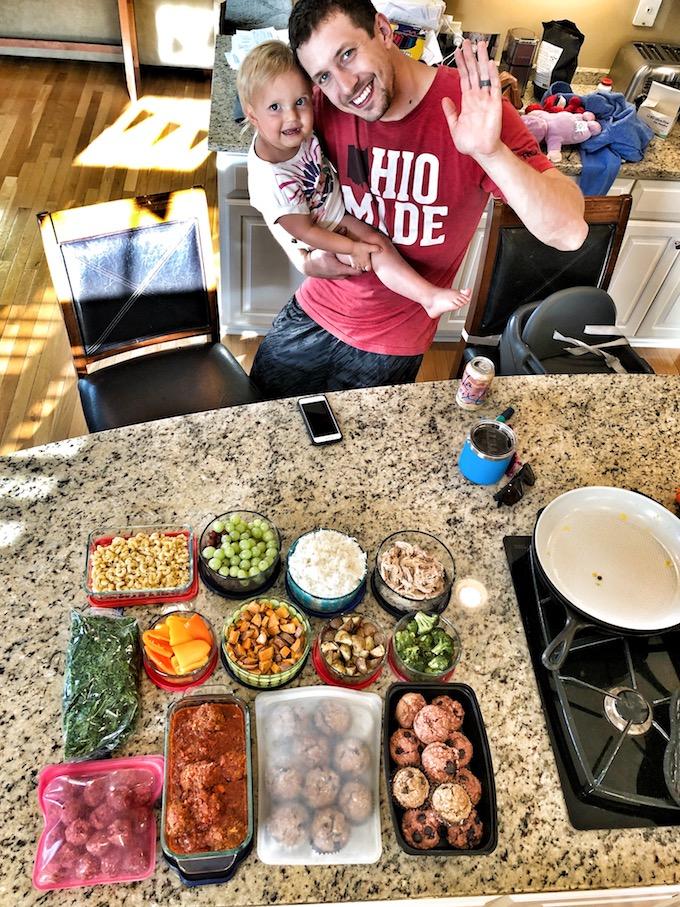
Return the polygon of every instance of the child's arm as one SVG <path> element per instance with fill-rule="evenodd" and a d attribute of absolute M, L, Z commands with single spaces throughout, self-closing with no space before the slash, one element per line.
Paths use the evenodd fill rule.
<path fill-rule="evenodd" d="M 280 226 L 294 237 L 314 249 L 318 249 L 335 254 L 347 255 L 351 261 L 352 267 L 365 271 L 371 270 L 371 253 L 382 251 L 378 243 L 371 243 L 349 237 L 320 227 L 312 221 L 311 215 L 303 214 L 287 214 L 279 218 L 277 222 Z"/>

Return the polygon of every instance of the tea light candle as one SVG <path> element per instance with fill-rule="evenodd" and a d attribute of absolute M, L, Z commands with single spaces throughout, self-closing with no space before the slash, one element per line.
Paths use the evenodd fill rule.
<path fill-rule="evenodd" d="M 456 582 L 453 589 L 453 596 L 456 604 L 469 609 L 477 609 L 483 607 L 488 601 L 488 593 L 484 584 L 480 581 L 472 577 L 465 577 Z"/>

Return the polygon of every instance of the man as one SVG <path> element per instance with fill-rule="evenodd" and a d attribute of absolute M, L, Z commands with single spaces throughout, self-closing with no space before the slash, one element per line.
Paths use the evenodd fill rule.
<path fill-rule="evenodd" d="M 457 69 L 428 67 L 404 55 L 393 42 L 389 21 L 366 0 L 297 0 L 289 21 L 290 46 L 315 85 L 315 129 L 338 171 L 347 212 L 386 232 L 402 255 L 424 278 L 442 287 L 451 285 L 491 192 L 506 199 L 535 237 L 563 251 L 580 248 L 587 233 L 579 187 L 551 166 L 509 103 L 502 100 L 498 71 L 482 43 L 476 57 L 468 41 L 456 55 Z M 414 381 L 423 356 L 433 340 L 437 325 L 419 305 L 383 287 L 373 273 L 359 274 L 325 251 L 300 251 L 300 267 L 308 278 L 280 314 L 256 354 L 251 376 L 265 394 L 272 397 Z"/>

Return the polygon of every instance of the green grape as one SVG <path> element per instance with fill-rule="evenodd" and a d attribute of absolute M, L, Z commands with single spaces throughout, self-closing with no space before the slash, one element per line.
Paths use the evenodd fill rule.
<path fill-rule="evenodd" d="M 224 566 L 221 566 L 218 572 L 222 576 L 229 576 L 230 571 L 228 567 Z"/>
<path fill-rule="evenodd" d="M 240 579 L 246 578 L 248 575 L 247 571 L 244 569 L 239 569 L 237 573 L 237 577 Z"/>
<path fill-rule="evenodd" d="M 254 539 L 261 539 L 263 535 L 263 531 L 259 525 L 253 525 L 251 532 Z"/>
<path fill-rule="evenodd" d="M 257 566 L 258 566 L 260 572 L 265 571 L 269 565 L 270 567 L 270 562 L 268 562 L 268 561 L 263 559 L 259 561 Z"/>
<path fill-rule="evenodd" d="M 266 542 L 260 541 L 252 548 L 253 552 L 259 555 L 263 554 L 266 550 Z"/>
<path fill-rule="evenodd" d="M 224 555 L 229 558 L 233 557 L 236 552 L 235 547 L 231 544 L 226 544 L 223 548 Z"/>
<path fill-rule="evenodd" d="M 270 530 L 268 530 L 263 533 L 263 539 L 267 542 L 273 541 L 275 537 L 274 533 Z"/>
<path fill-rule="evenodd" d="M 216 549 L 212 546 L 207 546 L 202 550 L 202 555 L 205 559 L 209 560 L 215 555 Z"/>
<path fill-rule="evenodd" d="M 224 531 L 224 523 L 220 520 L 215 520 L 213 523 L 211 528 L 217 533 L 220 534 Z"/>
<path fill-rule="evenodd" d="M 230 577 L 236 578 L 238 576 L 238 572 L 239 568 L 236 566 L 231 566 L 229 569 L 229 573 Z"/>
<path fill-rule="evenodd" d="M 229 559 L 229 562 L 232 567 L 238 567 L 240 563 L 240 559 L 238 555 L 235 555 Z"/>
<path fill-rule="evenodd" d="M 219 569 L 221 565 L 221 561 L 216 558 L 211 558 L 208 563 L 209 567 L 214 570 L 218 570 Z"/>
<path fill-rule="evenodd" d="M 267 566 L 264 568 L 265 570 L 270 568 L 274 562 L 273 558 L 266 557 L 259 563 L 265 563 Z"/>
<path fill-rule="evenodd" d="M 229 536 L 232 541 L 238 541 L 240 538 L 240 534 L 237 530 L 233 530 L 229 532 Z"/>
<path fill-rule="evenodd" d="M 241 563 L 250 562 L 253 556 L 251 551 L 248 550 L 241 552 L 240 557 Z M 250 563 L 247 564 L 250 566 Z"/>
<path fill-rule="evenodd" d="M 269 546 L 266 550 L 265 555 L 266 557 L 270 557 L 275 559 L 278 554 L 278 548 L 273 546 Z"/>
<path fill-rule="evenodd" d="M 224 560 L 225 554 L 223 550 L 224 549 L 219 548 L 215 550 L 214 558 L 220 561 Z"/>
<path fill-rule="evenodd" d="M 258 575 L 261 571 L 260 570 L 257 566 L 250 566 L 248 573 L 250 577 Z"/>
<path fill-rule="evenodd" d="M 241 551 L 249 550 L 251 546 L 250 540 L 246 538 L 241 538 L 239 542 L 239 546 L 238 546 Z"/>

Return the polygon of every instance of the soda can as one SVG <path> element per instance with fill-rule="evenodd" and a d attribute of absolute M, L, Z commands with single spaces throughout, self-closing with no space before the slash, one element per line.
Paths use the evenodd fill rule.
<path fill-rule="evenodd" d="M 495 373 L 494 363 L 486 357 L 477 356 L 467 363 L 456 394 L 456 402 L 461 408 L 473 410 L 482 405 L 486 398 Z"/>

